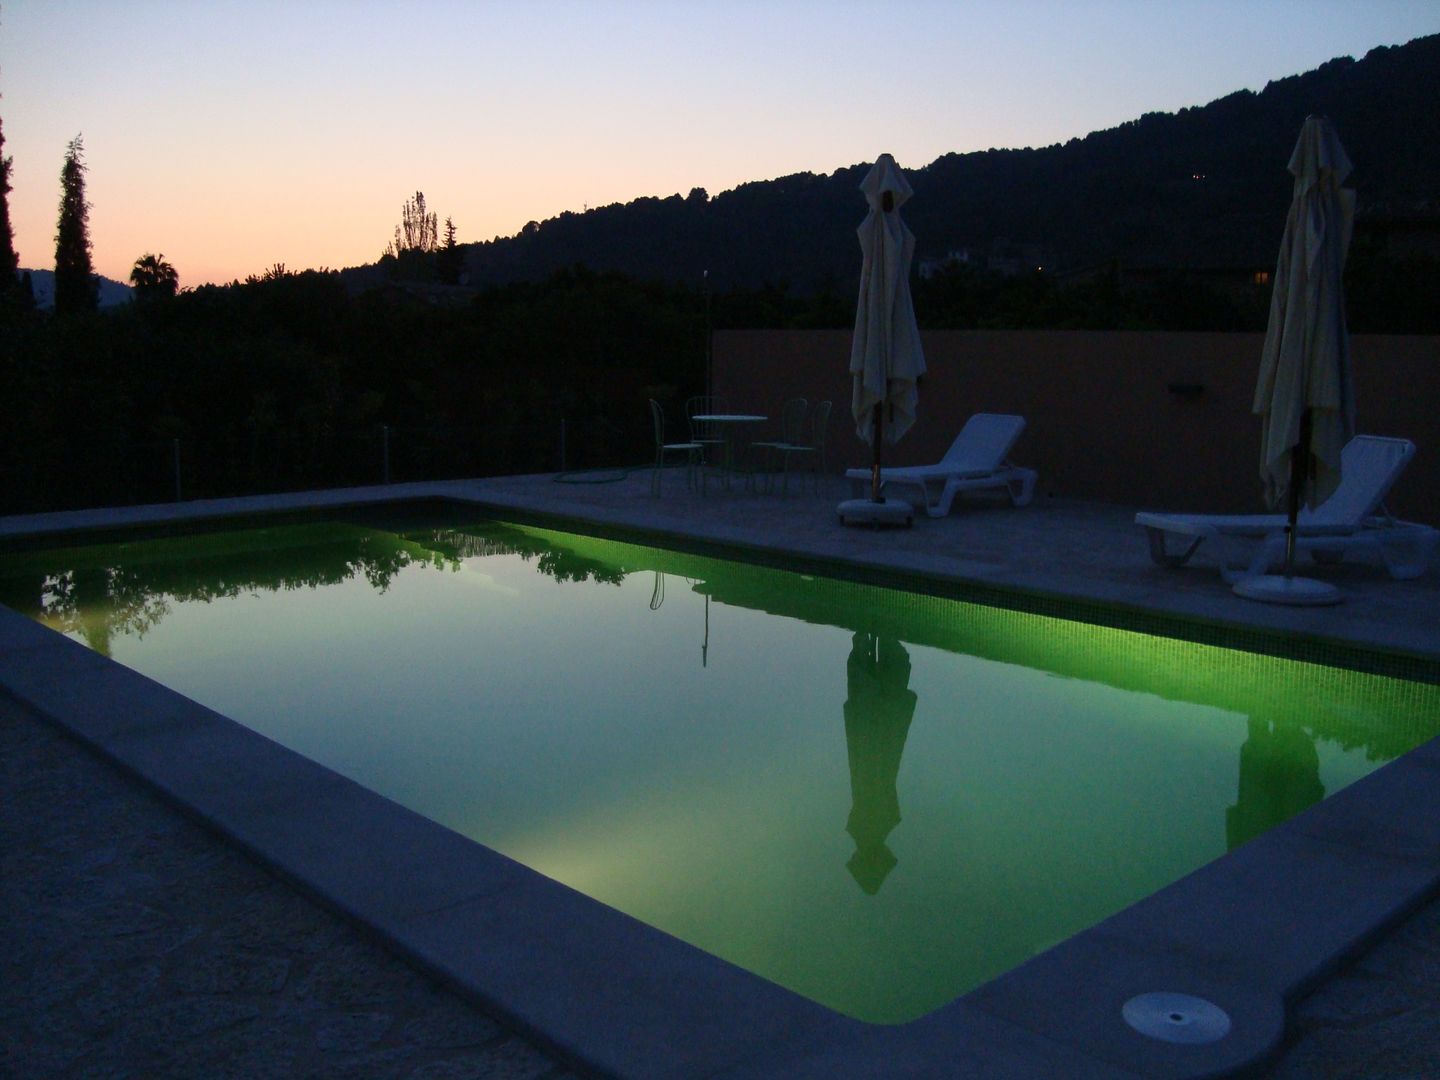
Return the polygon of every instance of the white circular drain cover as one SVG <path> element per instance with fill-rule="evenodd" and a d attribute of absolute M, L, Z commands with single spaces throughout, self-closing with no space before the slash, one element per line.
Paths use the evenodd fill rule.
<path fill-rule="evenodd" d="M 1122 1008 L 1123 1019 L 1134 1029 L 1147 1036 L 1172 1043 L 1191 1044 L 1209 1043 L 1223 1038 L 1230 1031 L 1231 1022 L 1227 1013 L 1212 1002 L 1191 995 L 1169 992 L 1154 992 L 1138 995 L 1125 1002 Z"/>

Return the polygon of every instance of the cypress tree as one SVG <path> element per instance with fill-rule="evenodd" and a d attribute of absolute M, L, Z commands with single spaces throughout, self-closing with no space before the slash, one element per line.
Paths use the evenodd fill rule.
<path fill-rule="evenodd" d="M 445 225 L 445 238 L 437 257 L 437 265 L 439 277 L 442 283 L 449 285 L 459 285 L 464 267 L 464 257 L 457 244 L 456 229 L 451 219 L 447 217 Z"/>
<path fill-rule="evenodd" d="M 0 127 L 0 297 L 14 295 L 19 291 L 18 272 L 18 255 L 14 247 L 14 239 L 8 204 L 8 195 L 11 190 L 10 175 L 13 160 L 3 154 L 4 142 L 3 127 Z"/>
<path fill-rule="evenodd" d="M 88 223 L 89 204 L 85 201 L 85 171 L 82 137 L 77 135 L 68 145 L 61 176 L 62 198 L 58 225 L 55 270 L 55 310 L 58 315 L 94 311 L 98 305 L 98 284 L 93 274 Z"/>

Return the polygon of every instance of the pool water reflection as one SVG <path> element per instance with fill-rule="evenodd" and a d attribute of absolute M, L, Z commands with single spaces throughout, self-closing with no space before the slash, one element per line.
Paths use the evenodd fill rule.
<path fill-rule="evenodd" d="M 6 556 L 0 570 L 1 601 L 446 825 L 615 907 L 849 1015 L 884 1023 L 915 1018 L 1203 864 L 1437 733 L 1440 699 L 1436 686 L 525 526 L 496 523 L 403 527 L 332 521 Z"/>

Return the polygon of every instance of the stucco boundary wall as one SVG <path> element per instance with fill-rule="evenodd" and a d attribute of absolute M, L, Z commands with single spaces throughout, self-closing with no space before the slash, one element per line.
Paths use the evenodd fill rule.
<path fill-rule="evenodd" d="M 938 460 L 966 417 L 977 411 L 1021 414 L 1029 421 L 1013 459 L 1040 472 L 1039 493 L 1167 510 L 1240 513 L 1264 511 L 1258 473 L 1260 422 L 1251 410 L 1263 334 L 1075 331 L 932 331 L 922 334 L 928 372 L 922 381 L 918 423 L 886 456 L 897 465 Z M 712 344 L 714 390 L 738 407 L 778 417 L 782 401 L 793 396 L 835 401 L 828 455 L 832 470 L 869 463 L 869 452 L 849 423 L 849 330 L 716 330 Z M 1387 503 L 1395 516 L 1440 525 L 1440 336 L 1358 335 L 1351 338 L 1359 432 L 1406 437 L 1417 443 L 1418 452 Z"/>

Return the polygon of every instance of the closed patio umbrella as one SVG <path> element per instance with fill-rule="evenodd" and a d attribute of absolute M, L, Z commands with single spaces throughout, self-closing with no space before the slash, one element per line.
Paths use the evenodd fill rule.
<path fill-rule="evenodd" d="M 873 446 L 870 501 L 852 500 L 841 505 L 842 520 L 909 520 L 909 505 L 883 500 L 880 494 L 881 445 L 898 441 L 916 420 L 917 380 L 926 370 L 909 287 L 909 273 L 914 254 L 915 239 L 898 212 L 913 191 L 890 154 L 882 154 L 860 184 L 870 208 L 858 231 L 862 255 L 862 270 L 849 369 L 853 380 L 852 411 L 859 437 Z"/>
<path fill-rule="evenodd" d="M 1353 168 L 1328 119 L 1312 116 L 1306 119 L 1288 166 L 1295 178 L 1294 193 L 1277 262 L 1270 314 L 1253 408 L 1263 418 L 1261 473 L 1271 507 L 1285 505 L 1288 517 L 1285 574 L 1254 577 L 1235 585 L 1236 593 L 1254 599 L 1293 604 L 1334 603 L 1340 595 L 1331 585 L 1294 576 L 1295 530 L 1300 505 L 1319 506 L 1339 484 L 1342 449 L 1354 431 L 1354 404 L 1342 276 L 1353 224 L 1354 192 L 1340 186 Z"/>

